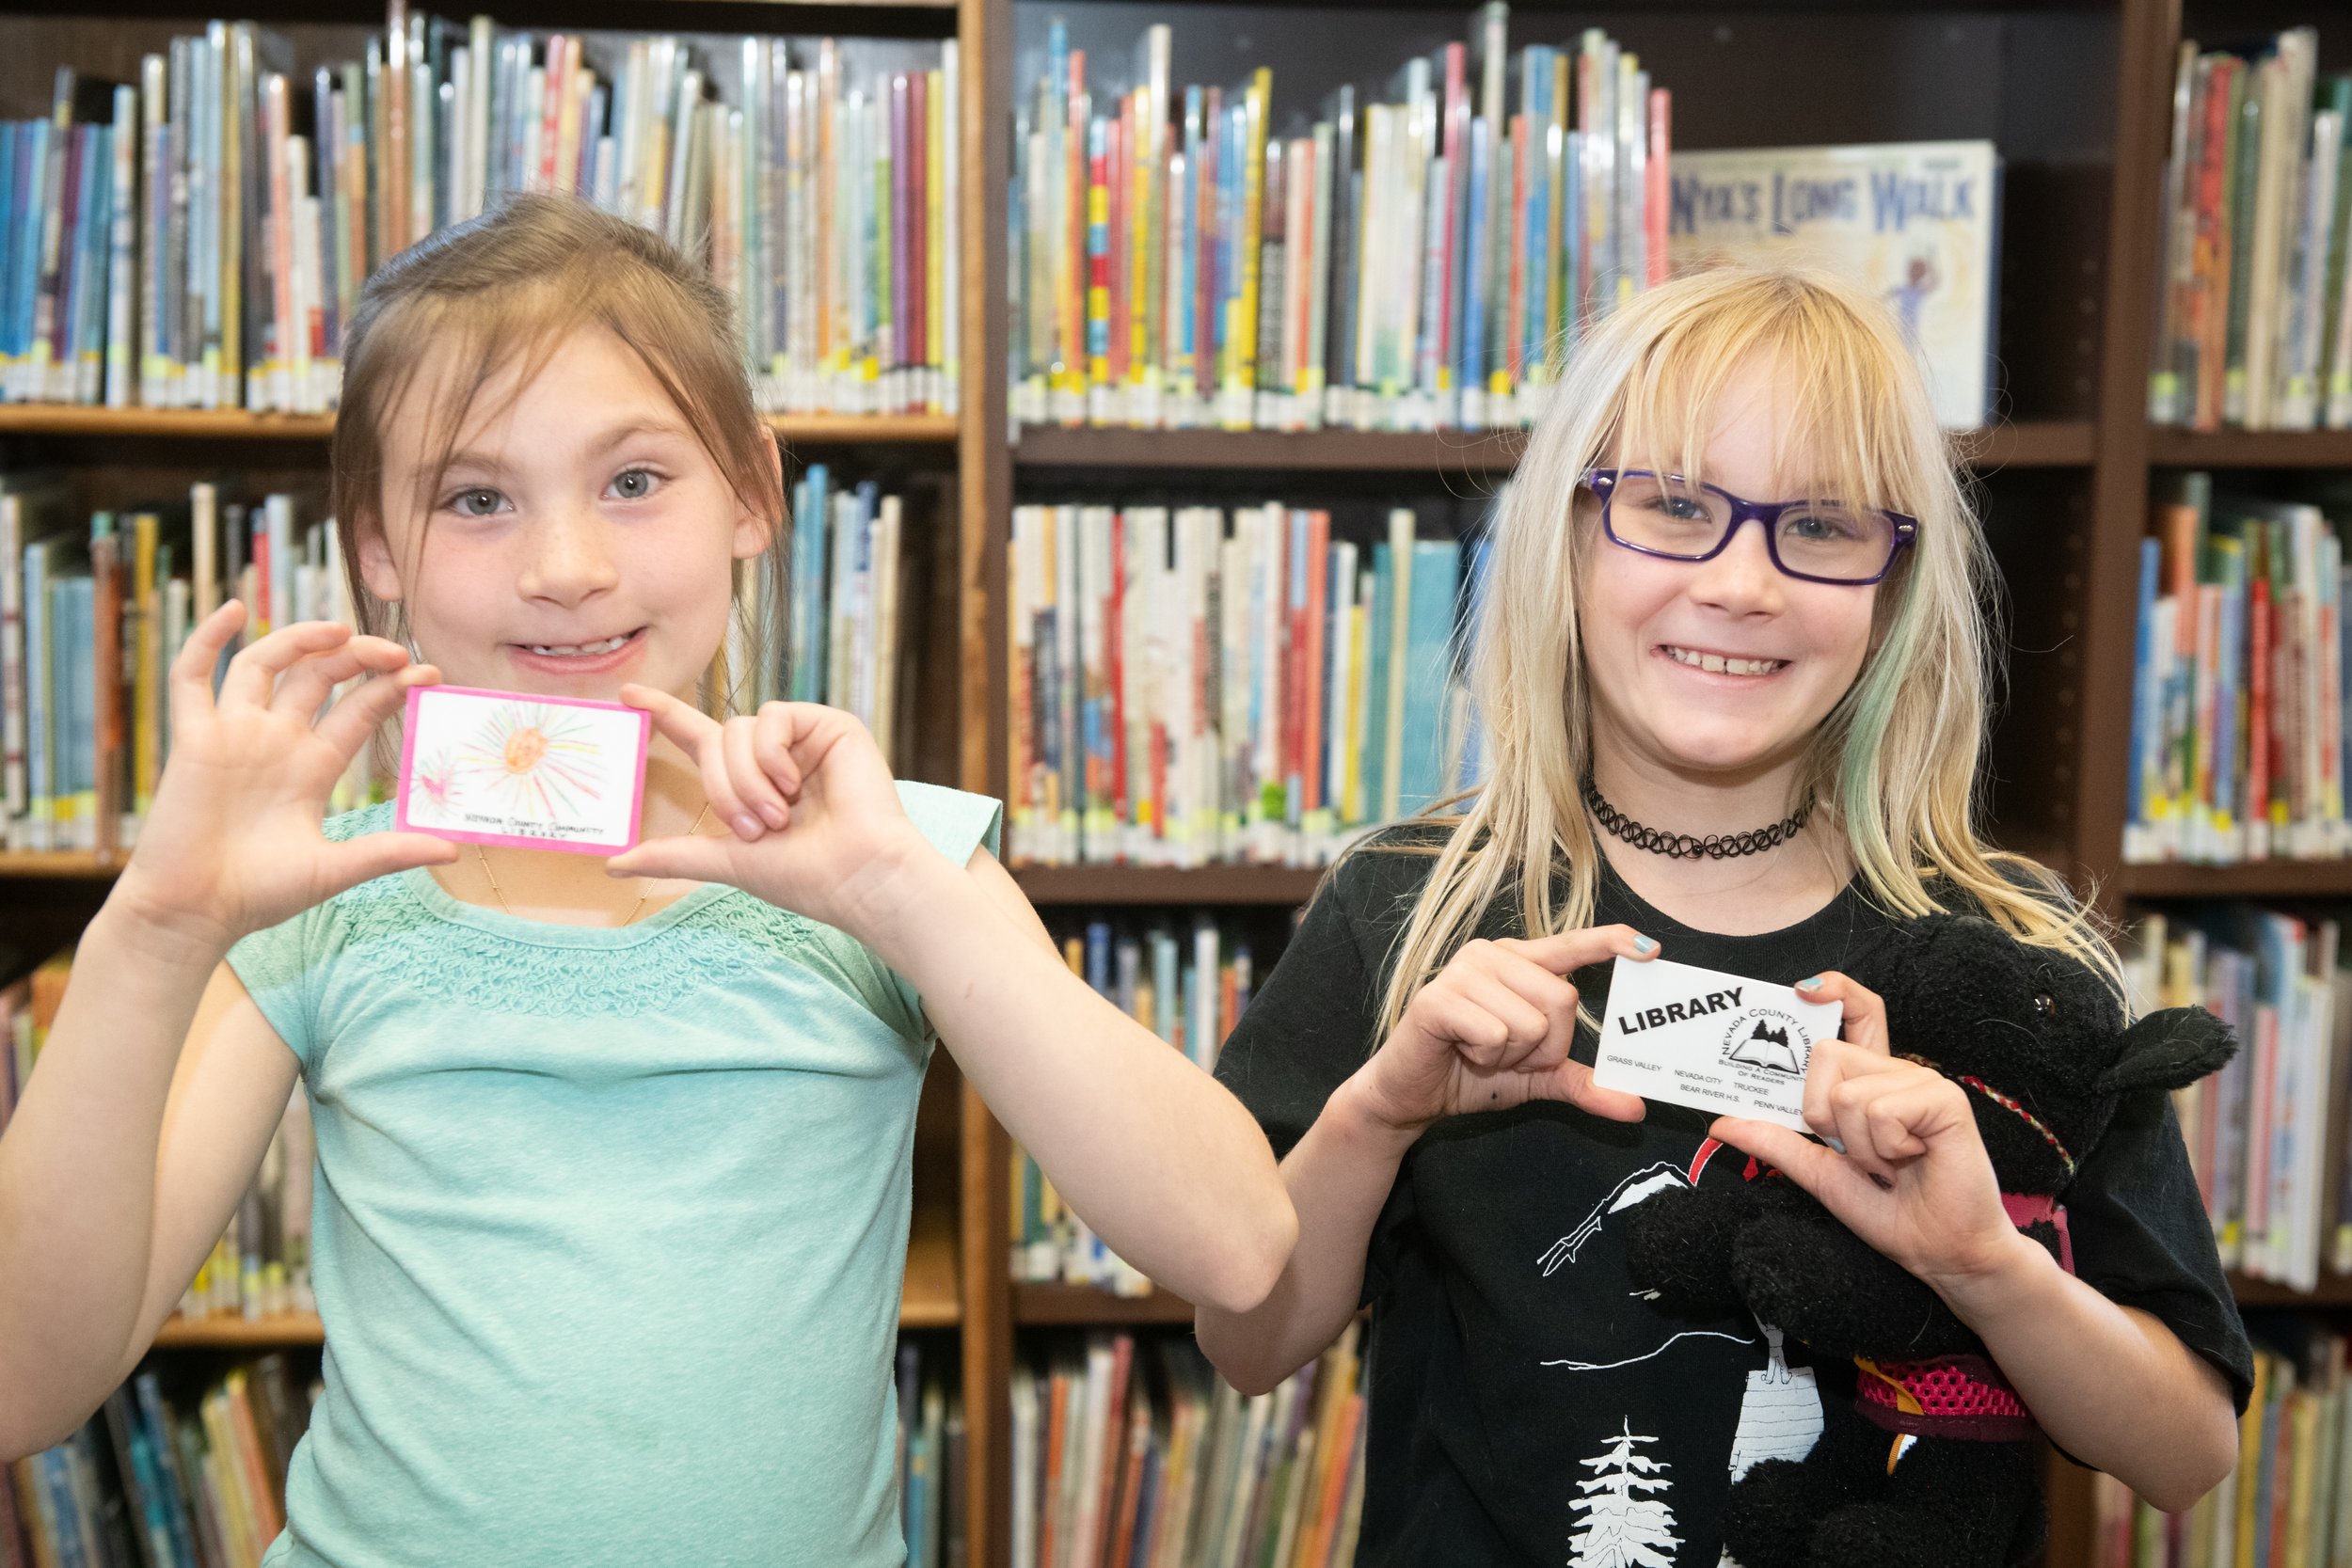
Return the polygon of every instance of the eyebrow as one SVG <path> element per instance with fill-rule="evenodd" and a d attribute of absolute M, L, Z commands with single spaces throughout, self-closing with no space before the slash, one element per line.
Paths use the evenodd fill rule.
<path fill-rule="evenodd" d="M 617 425 L 590 441 L 587 450 L 591 455 L 599 455 L 640 436 L 666 437 L 683 440 L 692 440 L 691 433 L 679 425 L 660 420 L 639 420 Z M 452 452 L 448 458 L 443 472 L 452 475 L 466 470 L 495 478 L 504 477 L 509 471 L 508 464 L 492 453 L 467 449 Z"/>
<path fill-rule="evenodd" d="M 591 453 L 601 453 L 639 436 L 654 436 L 693 440 L 691 433 L 677 423 L 660 420 L 638 420 L 615 426 L 589 442 L 587 449 Z"/>

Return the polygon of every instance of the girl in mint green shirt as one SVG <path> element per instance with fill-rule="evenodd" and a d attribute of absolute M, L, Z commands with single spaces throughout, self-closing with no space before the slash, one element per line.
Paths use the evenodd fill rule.
<path fill-rule="evenodd" d="M 892 779 L 869 736 L 847 713 L 783 702 L 721 722 L 701 710 L 741 569 L 779 571 L 786 546 L 779 454 L 751 399 L 724 298 L 657 237 L 565 198 L 525 198 L 412 247 L 372 278 L 349 329 L 332 496 L 362 631 L 319 622 L 272 628 L 212 674 L 246 616 L 233 601 L 203 620 L 171 671 L 173 750 L 135 852 L 88 930 L 41 1063 L 0 1145 L 0 1458 L 39 1449 L 74 1429 L 139 1359 L 246 1189 L 297 1077 L 318 1127 L 312 1276 L 327 1336 L 324 1396 L 294 1458 L 271 1565 L 899 1563 L 890 1363 L 905 1254 L 914 1107 L 934 1038 L 1105 1241 L 1176 1292 L 1239 1311 L 1264 1298 L 1296 1228 L 1263 1136 L 1232 1096 L 1073 978 L 999 863 L 995 801 Z M 322 820 L 332 785 L 421 682 L 628 701 L 653 714 L 642 845 L 611 862 L 391 832 L 385 805 Z"/>

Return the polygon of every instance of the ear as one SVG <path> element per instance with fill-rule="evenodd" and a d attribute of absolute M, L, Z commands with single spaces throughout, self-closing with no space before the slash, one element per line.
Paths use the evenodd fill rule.
<path fill-rule="evenodd" d="M 2202 1007 L 2174 1007 L 2146 1014 L 2128 1028 L 2120 1038 L 2117 1057 L 2094 1085 L 2102 1092 L 2120 1092 L 2147 1087 L 2172 1089 L 2185 1086 L 2221 1068 L 2233 1056 L 2238 1042 L 2231 1028 Z"/>
<path fill-rule="evenodd" d="M 362 525 L 355 530 L 359 572 L 363 583 L 375 598 L 387 604 L 399 601 L 403 596 L 402 586 L 389 542 L 381 526 Z"/>

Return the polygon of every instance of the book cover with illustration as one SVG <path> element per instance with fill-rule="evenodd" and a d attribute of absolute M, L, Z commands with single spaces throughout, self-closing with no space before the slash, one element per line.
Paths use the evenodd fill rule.
<path fill-rule="evenodd" d="M 1975 428 L 1990 419 L 1997 300 L 1998 153 L 1986 140 L 1672 152 L 1669 257 L 1677 273 L 1720 254 L 1783 254 L 1850 271 L 1889 305 L 1918 349 L 1940 421 L 1948 428 Z"/>

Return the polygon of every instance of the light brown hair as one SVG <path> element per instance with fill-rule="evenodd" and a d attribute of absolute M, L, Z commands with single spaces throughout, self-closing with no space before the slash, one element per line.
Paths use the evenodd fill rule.
<path fill-rule="evenodd" d="M 753 568 L 764 576 L 765 625 L 744 626 L 756 658 L 773 659 L 786 596 L 789 530 L 773 436 L 755 407 L 728 298 L 697 265 L 652 231 L 568 196 L 530 194 L 512 196 L 483 215 L 444 229 L 396 255 L 368 279 L 345 336 L 342 399 L 331 449 L 331 503 L 360 629 L 379 636 L 405 637 L 403 613 L 369 592 L 359 576 L 359 540 L 382 533 L 386 515 L 384 422 L 405 400 L 436 359 L 457 368 L 415 413 L 424 436 L 416 501 L 427 506 L 445 478 L 457 443 L 491 379 L 512 367 L 516 392 L 534 379 L 572 333 L 596 325 L 608 330 L 646 368 L 711 458 L 741 508 L 771 524 L 770 544 Z M 728 685 L 742 690 L 746 671 L 734 671 Z"/>

